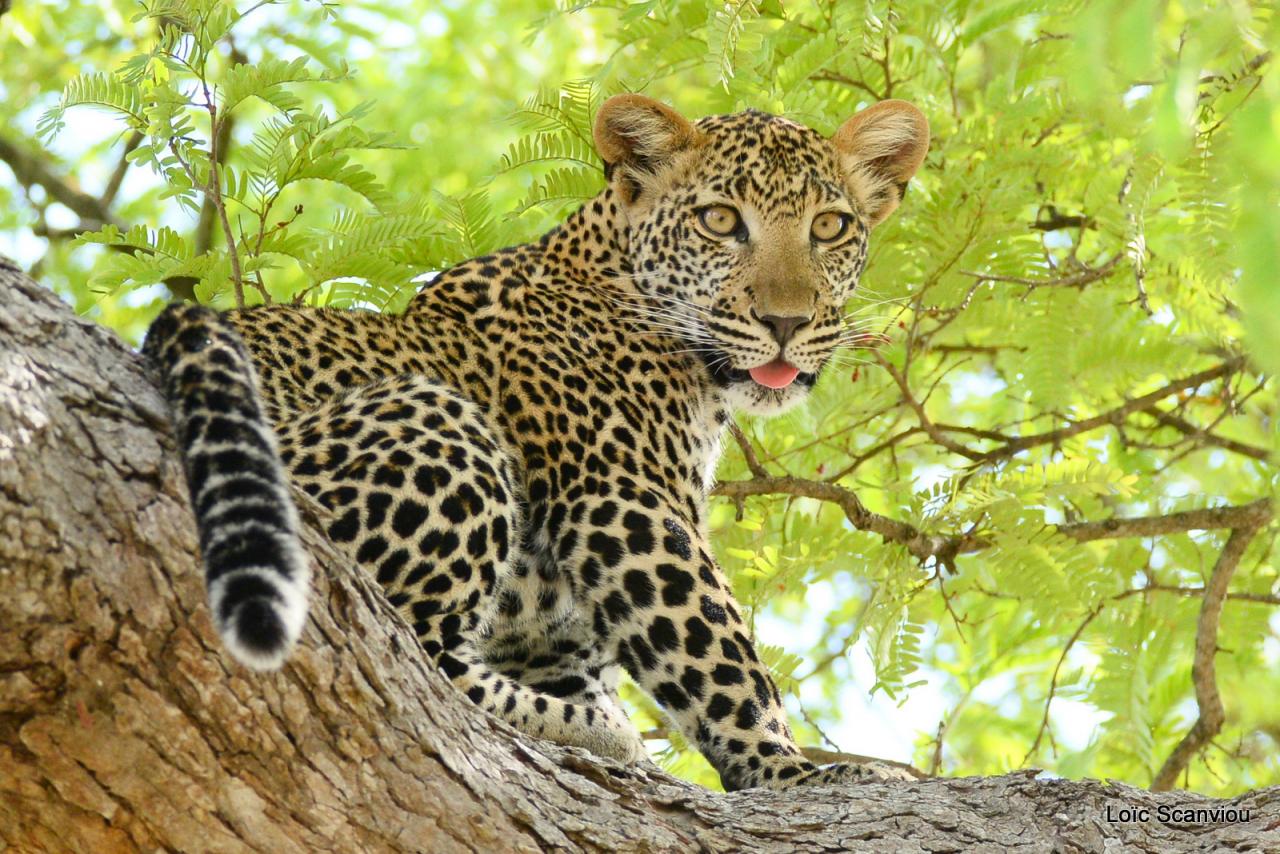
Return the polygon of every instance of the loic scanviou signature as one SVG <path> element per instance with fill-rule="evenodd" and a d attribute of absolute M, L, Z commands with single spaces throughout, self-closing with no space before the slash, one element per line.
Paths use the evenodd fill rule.
<path fill-rule="evenodd" d="M 1161 823 L 1203 825 L 1249 822 L 1252 816 L 1250 808 L 1230 806 L 1181 806 L 1169 804 L 1160 804 L 1155 807 L 1119 805 L 1108 803 L 1104 809 L 1103 819 L 1110 823 L 1130 824 L 1137 823 L 1147 823 L 1153 820 Z"/>

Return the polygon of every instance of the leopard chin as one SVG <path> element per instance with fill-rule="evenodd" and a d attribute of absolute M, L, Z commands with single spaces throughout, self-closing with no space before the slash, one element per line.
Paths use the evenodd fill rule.
<path fill-rule="evenodd" d="M 802 373 L 797 376 L 795 381 L 783 388 L 775 389 L 764 386 L 749 378 L 729 383 L 724 390 L 726 402 L 736 412 L 769 417 L 782 414 L 797 407 L 806 400 L 817 378 L 817 373 Z"/>

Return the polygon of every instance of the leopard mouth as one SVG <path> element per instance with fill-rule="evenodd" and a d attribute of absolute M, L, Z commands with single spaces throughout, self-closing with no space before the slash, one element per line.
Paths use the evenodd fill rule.
<path fill-rule="evenodd" d="M 798 370 L 793 379 L 784 384 L 775 387 L 758 381 L 752 374 L 760 368 L 750 370 L 733 367 L 727 355 L 722 351 L 701 351 L 697 354 L 706 367 L 714 383 L 721 388 L 726 388 L 732 385 L 749 384 L 762 393 L 771 393 L 782 397 L 792 385 L 798 385 L 808 389 L 813 387 L 818 377 L 818 371 L 810 372 Z"/>

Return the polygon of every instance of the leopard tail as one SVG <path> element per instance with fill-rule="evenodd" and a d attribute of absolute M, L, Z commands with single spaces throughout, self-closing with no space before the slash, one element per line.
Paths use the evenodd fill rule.
<path fill-rule="evenodd" d="M 299 521 L 273 431 L 264 414 L 256 373 L 244 344 L 230 322 L 208 307 L 175 303 L 164 310 L 149 329 L 142 351 L 159 372 L 173 419 L 199 535 L 211 612 L 220 635 L 235 658 L 256 671 L 280 668 L 299 637 L 307 616 L 310 566 L 299 536 Z"/>

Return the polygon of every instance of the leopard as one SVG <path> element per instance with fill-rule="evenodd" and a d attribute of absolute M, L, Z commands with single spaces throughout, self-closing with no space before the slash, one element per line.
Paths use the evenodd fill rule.
<path fill-rule="evenodd" d="M 422 654 L 471 702 L 524 733 L 624 763 L 647 762 L 647 750 L 618 694 L 624 670 L 716 770 L 725 790 L 828 784 L 894 776 L 855 762 L 819 766 L 806 759 L 789 726 L 782 700 L 709 540 L 709 497 L 726 432 L 736 411 L 771 416 L 801 404 L 852 334 L 844 313 L 866 265 L 870 232 L 895 210 L 928 151 L 929 125 L 920 110 L 904 100 L 883 100 L 854 113 L 831 135 L 758 109 L 690 120 L 670 106 L 642 94 L 619 94 L 598 106 L 592 130 L 605 188 L 538 240 L 467 260 L 428 278 L 401 313 L 277 303 L 222 311 L 191 303 L 171 303 L 151 324 L 143 348 L 168 402 L 190 494 L 213 624 L 233 658 L 255 671 L 282 667 L 307 625 L 310 562 L 301 542 L 298 503 L 305 494 L 324 515 L 324 532 L 348 560 L 373 576 L 415 634 Z"/>

